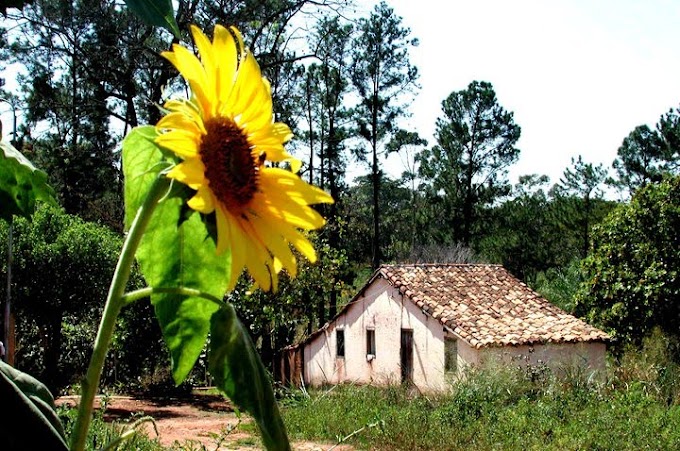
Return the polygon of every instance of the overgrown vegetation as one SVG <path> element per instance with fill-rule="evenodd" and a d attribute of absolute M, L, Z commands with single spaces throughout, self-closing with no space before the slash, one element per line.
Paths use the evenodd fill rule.
<path fill-rule="evenodd" d="M 128 430 L 138 430 L 146 422 L 151 422 L 150 418 L 141 416 L 125 422 L 110 423 L 104 421 L 104 414 L 106 410 L 106 403 L 104 400 L 103 409 L 95 411 L 92 425 L 89 431 L 88 441 L 86 447 L 87 451 L 94 450 L 99 450 L 117 440 Z M 151 438 L 144 433 L 136 433 L 129 436 L 126 440 L 122 441 L 119 448 L 111 448 L 121 450 L 150 451 L 162 451 L 164 448 L 160 443 L 157 438 Z M 67 436 L 69 436 L 76 420 L 77 410 L 67 406 L 59 407 L 59 415 L 64 426 Z"/>
<path fill-rule="evenodd" d="M 347 441 L 361 449 L 418 450 L 433 449 L 502 450 L 551 449 L 679 449 L 680 441 L 680 368 L 672 359 L 673 342 L 657 332 L 646 341 L 642 350 L 630 348 L 618 362 L 610 361 L 605 377 L 595 378 L 581 371 L 568 371 L 565 377 L 557 379 L 549 371 L 530 371 L 513 368 L 488 368 L 469 372 L 466 379 L 453 387 L 451 393 L 439 396 L 419 394 L 401 387 L 378 388 L 369 386 L 338 386 L 332 389 L 313 390 L 310 397 L 300 397 L 288 402 L 283 412 L 290 435 L 295 439 L 338 441 L 352 435 Z"/>

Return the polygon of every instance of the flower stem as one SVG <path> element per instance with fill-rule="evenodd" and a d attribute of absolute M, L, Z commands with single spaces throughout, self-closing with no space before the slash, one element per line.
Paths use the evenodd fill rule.
<path fill-rule="evenodd" d="M 122 249 L 109 290 L 103 312 L 86 376 L 82 383 L 78 415 L 71 437 L 71 451 L 84 451 L 88 432 L 92 417 L 95 396 L 98 388 L 103 367 L 118 316 L 125 303 L 123 297 L 137 249 L 156 206 L 169 187 L 169 180 L 160 175 L 150 188 L 146 198 L 140 207 L 131 225 Z"/>

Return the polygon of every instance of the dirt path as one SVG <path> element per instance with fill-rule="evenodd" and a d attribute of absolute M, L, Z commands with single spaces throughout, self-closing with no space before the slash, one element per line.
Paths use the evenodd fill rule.
<path fill-rule="evenodd" d="M 125 396 L 113 396 L 108 398 L 104 415 L 105 421 L 115 421 L 128 422 L 147 415 L 153 418 L 158 432 L 157 436 L 151 421 L 144 423 L 143 428 L 150 437 L 157 437 L 163 446 L 183 445 L 187 449 L 200 449 L 198 445 L 203 445 L 206 449 L 218 451 L 227 450 L 253 450 L 262 449 L 260 438 L 239 428 L 239 421 L 229 403 L 222 396 L 200 395 L 187 400 L 183 399 L 141 399 Z M 295 451 L 324 451 L 333 447 L 332 443 L 328 444 L 308 442 L 296 442 L 291 445 Z M 78 396 L 64 396 L 57 399 L 55 403 L 75 406 L 78 400 Z M 333 448 L 338 451 L 349 451 L 355 449 L 346 445 Z M 95 408 L 99 408 L 102 398 L 97 397 Z M 248 418 L 243 422 L 250 422 Z"/>

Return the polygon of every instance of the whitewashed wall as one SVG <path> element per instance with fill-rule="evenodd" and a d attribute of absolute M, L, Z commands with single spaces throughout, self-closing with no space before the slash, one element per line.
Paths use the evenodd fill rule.
<path fill-rule="evenodd" d="M 385 279 L 376 279 L 356 301 L 324 331 L 304 346 L 304 367 L 305 383 L 312 385 L 333 384 L 341 382 L 371 383 L 380 384 L 399 383 L 401 379 L 400 356 L 401 329 L 413 330 L 413 383 L 423 390 L 440 389 L 446 385 L 444 374 L 444 327 L 436 320 L 426 315 L 410 300 L 404 299 Z M 375 359 L 367 360 L 366 329 L 375 329 L 376 350 Z M 345 336 L 345 358 L 336 358 L 336 328 L 343 328 Z"/>

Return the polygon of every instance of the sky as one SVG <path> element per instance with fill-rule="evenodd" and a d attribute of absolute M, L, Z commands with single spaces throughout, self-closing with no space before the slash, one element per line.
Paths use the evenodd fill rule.
<path fill-rule="evenodd" d="M 500 105 L 514 113 L 514 121 L 523 129 L 517 145 L 521 152 L 518 162 L 509 168 L 510 179 L 514 184 L 518 176 L 535 173 L 548 175 L 555 184 L 573 159 L 581 155 L 586 163 L 602 164 L 609 169 L 624 138 L 638 125 L 655 126 L 662 114 L 680 105 L 680 2 L 668 0 L 635 1 L 631 0 L 516 0 L 512 1 L 492 0 L 387 0 L 421 44 L 411 53 L 411 62 L 419 68 L 421 89 L 412 105 L 410 123 L 433 146 L 436 119 L 441 115 L 441 103 L 451 92 L 464 90 L 473 79 L 492 83 Z M 389 161 L 392 173 L 400 174 L 403 166 L 396 156 Z"/>
<path fill-rule="evenodd" d="M 521 174 L 546 174 L 555 184 L 573 159 L 581 155 L 586 163 L 602 164 L 609 169 L 624 138 L 638 125 L 646 124 L 653 127 L 663 113 L 680 105 L 680 2 L 676 0 L 512 0 L 386 0 L 420 43 L 411 53 L 411 62 L 419 68 L 421 88 L 412 105 L 408 126 L 416 130 L 433 146 L 436 119 L 441 115 L 441 103 L 451 92 L 463 90 L 474 80 L 492 82 L 500 106 L 514 113 L 514 120 L 523 129 L 517 146 L 520 150 L 519 161 L 509 168 L 510 181 L 514 183 Z M 386 169 L 394 178 L 400 176 L 404 169 L 403 159 L 396 155 L 387 160 Z M 1 102 L 0 113 L 6 130 L 10 129 L 11 115 L 9 106 Z M 358 1 L 358 15 L 367 16 L 375 1 Z M 353 174 L 367 173 L 365 166 Z"/>

